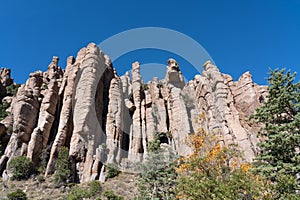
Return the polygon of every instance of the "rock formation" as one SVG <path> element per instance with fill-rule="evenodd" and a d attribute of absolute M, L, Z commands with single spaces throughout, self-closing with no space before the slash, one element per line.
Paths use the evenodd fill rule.
<path fill-rule="evenodd" d="M 4 87 L 8 86 L 14 83 L 13 79 L 11 77 L 11 70 L 6 68 L 1 68 L 0 71 L 1 82 Z"/>
<path fill-rule="evenodd" d="M 45 172 L 46 177 L 55 172 L 55 165 L 60 149 L 65 146 L 69 149 L 69 155 L 72 168 L 72 180 L 80 182 L 84 182 L 98 179 L 104 181 L 107 163 L 117 163 L 124 170 L 130 170 L 129 165 L 135 162 L 144 160 L 147 156 L 147 144 L 152 141 L 155 133 L 165 133 L 161 141 L 165 146 L 169 146 L 180 155 L 189 154 L 190 150 L 184 142 L 187 136 L 197 131 L 200 125 L 210 133 L 219 135 L 224 145 L 236 144 L 243 151 L 245 160 L 251 161 L 257 150 L 257 142 L 256 133 L 259 127 L 253 125 L 246 119 L 265 100 L 267 88 L 253 83 L 251 75 L 248 71 L 236 82 L 228 75 L 222 74 L 216 66 L 209 62 L 204 64 L 204 70 L 202 75 L 197 75 L 186 84 L 177 62 L 173 59 L 169 59 L 165 77 L 162 81 L 155 77 L 145 85 L 140 74 L 140 66 L 138 62 L 132 64 L 131 77 L 128 72 L 123 76 L 118 76 L 109 59 L 95 44 L 92 43 L 79 51 L 76 58 L 68 57 L 66 69 L 62 70 L 58 65 L 58 58 L 54 56 L 45 73 L 39 71 L 32 73 L 26 83 L 21 86 L 15 96 L 5 100 L 11 102 L 10 113 L 0 124 L 0 138 L 3 155 L 0 160 L 0 174 L 6 169 L 7 163 L 13 157 L 23 155 L 31 159 L 37 167 L 43 164 L 47 166 Z M 0 88 L 13 83 L 10 77 L 10 71 L 0 70 L 1 77 Z"/>

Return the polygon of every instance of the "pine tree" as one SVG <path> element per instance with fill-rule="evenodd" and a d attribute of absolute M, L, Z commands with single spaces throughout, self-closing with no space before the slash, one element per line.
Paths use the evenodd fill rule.
<path fill-rule="evenodd" d="M 161 137 L 167 137 L 171 133 L 155 133 L 153 140 L 149 142 L 148 150 L 148 154 L 144 162 L 137 165 L 137 171 L 141 171 L 140 178 L 138 184 L 139 195 L 136 199 L 148 200 L 157 199 L 175 199 L 176 193 L 176 181 L 177 175 L 175 169 L 177 156 L 176 156 L 171 148 L 167 146 L 161 147 L 160 140 Z"/>
<path fill-rule="evenodd" d="M 296 73 L 291 74 L 290 70 L 285 74 L 285 69 L 281 70 L 276 69 L 276 70 L 270 72 L 270 76 L 268 79 L 269 86 L 267 99 L 261 107 L 257 109 L 255 114 L 251 117 L 257 122 L 263 124 L 259 134 L 261 141 L 259 144 L 260 150 L 260 154 L 254 159 L 254 171 L 259 174 L 261 174 L 273 182 L 275 186 L 285 187 L 284 192 L 296 195 L 297 187 L 299 187 L 299 182 L 300 168 L 300 153 L 299 155 L 300 138 L 300 82 L 294 83 Z M 282 180 L 291 180 L 283 184 Z"/>

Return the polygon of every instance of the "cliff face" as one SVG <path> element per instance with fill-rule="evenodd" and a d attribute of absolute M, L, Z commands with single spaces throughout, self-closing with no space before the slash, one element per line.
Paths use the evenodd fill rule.
<path fill-rule="evenodd" d="M 31 159 L 36 166 L 46 163 L 46 175 L 54 173 L 56 160 L 60 149 L 64 146 L 68 147 L 74 181 L 84 182 L 97 179 L 104 180 L 106 163 L 114 162 L 119 164 L 122 170 L 127 170 L 131 163 L 142 161 L 147 155 L 147 145 L 153 138 L 155 132 L 163 132 L 168 134 L 161 141 L 167 144 L 181 155 L 189 154 L 190 150 L 184 143 L 185 138 L 199 129 L 199 124 L 211 133 L 220 135 L 224 145 L 236 144 L 244 153 L 245 160 L 251 161 L 255 154 L 257 141 L 256 134 L 258 128 L 248 122 L 247 117 L 265 100 L 267 87 L 254 84 L 249 71 L 242 75 L 238 81 L 234 82 L 230 76 L 221 73 L 218 68 L 209 62 L 205 63 L 203 75 L 196 75 L 194 79 L 185 84 L 177 63 L 174 59 L 169 60 L 165 78 L 161 80 L 155 78 L 147 84 L 143 83 L 138 62 L 133 63 L 131 77 L 129 73 L 123 76 L 117 76 L 108 57 L 94 44 L 90 44 L 85 48 L 80 50 L 76 58 L 68 57 L 66 69 L 62 70 L 58 65 L 58 58 L 54 57 L 46 72 L 39 71 L 31 74 L 26 83 L 20 87 L 16 95 L 11 99 L 10 113 L 1 123 L 1 145 L 5 147 L 0 162 L 0 174 L 11 176 L 6 169 L 8 161 L 13 157 L 23 155 Z M 6 84 L 12 84 L 9 76 L 5 75 L 5 79 L 1 79 L 0 89 Z"/>

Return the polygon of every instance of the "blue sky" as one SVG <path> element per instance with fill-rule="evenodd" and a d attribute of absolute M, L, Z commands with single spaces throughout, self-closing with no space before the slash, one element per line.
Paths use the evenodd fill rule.
<path fill-rule="evenodd" d="M 116 34 L 130 29 L 144 27 L 161 27 L 175 30 L 192 38 L 204 47 L 219 68 L 221 72 L 232 75 L 235 80 L 246 71 L 251 71 L 254 81 L 260 84 L 266 84 L 269 68 L 284 67 L 293 71 L 299 71 L 300 61 L 300 0 L 225 0 L 164 1 L 160 0 L 142 1 L 96 1 L 91 0 L 87 1 L 66 0 L 38 1 L 13 0 L 9 1 L 2 1 L 0 5 L 0 67 L 8 67 L 12 69 L 12 75 L 17 83 L 23 83 L 28 77 L 30 72 L 41 70 L 45 71 L 54 54 L 60 57 L 60 66 L 65 67 L 66 58 L 70 55 L 76 56 L 77 51 L 91 42 L 98 44 Z M 183 58 L 168 52 L 150 49 L 131 52 L 121 57 L 114 64 L 120 74 L 130 68 L 132 62 L 139 60 L 141 64 L 152 63 L 166 63 L 169 56 L 177 59 L 187 78 L 192 77 L 193 72 L 189 72 L 188 62 Z"/>

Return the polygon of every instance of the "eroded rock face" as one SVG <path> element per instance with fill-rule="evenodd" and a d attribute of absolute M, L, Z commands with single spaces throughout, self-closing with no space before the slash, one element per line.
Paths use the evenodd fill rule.
<path fill-rule="evenodd" d="M 58 82 L 54 80 L 53 80 L 49 82 L 48 87 L 43 93 L 44 97 L 41 103 L 38 119 L 37 127 L 33 130 L 28 146 L 27 157 L 31 158 L 35 163 L 39 163 L 39 159 L 42 149 L 46 148 L 49 139 L 51 128 L 53 124 L 55 117 L 56 107 L 59 99 L 58 98 Z"/>
<path fill-rule="evenodd" d="M 7 68 L 1 68 L 0 71 L 1 82 L 4 87 L 8 86 L 14 83 L 13 79 L 11 77 L 11 70 Z"/>
<path fill-rule="evenodd" d="M 118 164 L 126 172 L 134 169 L 129 167 L 135 162 L 144 160 L 148 154 L 147 146 L 156 133 L 164 133 L 160 139 L 163 147 L 171 148 L 180 155 L 185 155 L 191 153 L 191 149 L 184 143 L 187 136 L 195 132 L 201 127 L 211 134 L 219 135 L 223 145 L 237 144 L 244 153 L 244 159 L 251 161 L 255 154 L 258 140 L 255 135 L 259 127 L 249 123 L 246 119 L 265 100 L 267 88 L 253 83 L 250 72 L 244 73 L 236 83 L 229 75 L 222 74 L 216 66 L 209 62 L 205 63 L 203 75 L 196 75 L 194 79 L 185 84 L 177 62 L 173 59 L 169 59 L 165 78 L 161 80 L 154 78 L 148 84 L 144 84 L 140 72 L 140 66 L 138 62 L 133 63 L 131 77 L 128 72 L 123 76 L 118 76 L 109 59 L 93 42 L 79 51 L 76 58 L 68 57 L 66 69 L 62 70 L 58 65 L 59 58 L 54 56 L 46 72 L 39 71 L 31 74 L 27 82 L 20 87 L 15 97 L 3 98 L 11 103 L 9 110 L 10 114 L 0 125 L 0 140 L 6 150 L 0 160 L 0 173 L 8 174 L 5 170 L 8 161 L 15 156 L 24 155 L 31 159 L 37 166 L 47 163 L 45 175 L 50 175 L 55 172 L 55 162 L 62 147 L 68 147 L 72 171 L 72 180 L 80 182 L 95 180 L 105 181 L 106 171 L 106 165 L 113 162 Z M 11 78 L 1 79 L 0 86 L 11 84 Z M 4 77 L 11 72 L 2 72 Z"/>
<path fill-rule="evenodd" d="M 65 145 L 67 139 L 69 143 L 72 135 L 73 125 L 73 120 L 72 115 L 73 111 L 72 106 L 72 102 L 75 80 L 76 76 L 80 63 L 74 63 L 75 59 L 72 57 L 68 57 L 66 69 L 58 95 L 60 96 L 61 100 L 61 108 L 59 118 L 59 124 L 57 129 L 57 133 L 53 136 L 54 140 L 51 147 L 50 156 L 47 166 L 45 174 L 46 176 L 54 172 L 55 168 L 55 161 L 61 148 Z M 81 60 L 80 58 L 81 54 L 78 52 L 77 60 Z M 59 104 L 60 102 L 56 102 Z"/>
<path fill-rule="evenodd" d="M 177 61 L 171 58 L 171 59 L 168 60 L 168 64 L 166 72 L 165 81 L 165 82 L 173 85 L 182 89 L 184 87 L 185 83 L 184 84 L 184 79 L 178 65 Z"/>
<path fill-rule="evenodd" d="M 11 77 L 11 70 L 7 68 L 1 68 L 0 71 L 0 102 L 5 96 L 6 98 L 8 91 L 7 93 L 7 88 L 10 87 L 15 84 L 13 79 Z"/>
<path fill-rule="evenodd" d="M 129 148 L 128 157 L 130 161 L 141 161 L 142 159 L 143 150 L 142 141 L 142 125 L 141 121 L 142 115 L 141 117 L 142 107 L 142 78 L 140 74 L 140 63 L 136 62 L 132 64 L 132 93 L 135 110 L 132 116 L 132 129 L 130 133 L 129 140 L 130 138 L 129 144 Z"/>
<path fill-rule="evenodd" d="M 90 181 L 91 177 L 91 171 L 94 161 L 94 157 L 96 153 L 96 149 L 105 141 L 105 136 L 103 127 L 102 118 L 105 113 L 104 109 L 105 101 L 105 89 L 109 88 L 110 80 L 106 80 L 106 78 L 112 78 L 113 74 L 109 59 L 104 54 L 95 44 L 89 44 L 86 49 L 84 57 L 80 65 L 75 82 L 75 88 L 73 101 L 73 121 L 74 127 L 70 145 L 70 156 L 75 160 L 78 169 L 82 169 L 82 174 L 78 174 L 81 181 Z"/>

